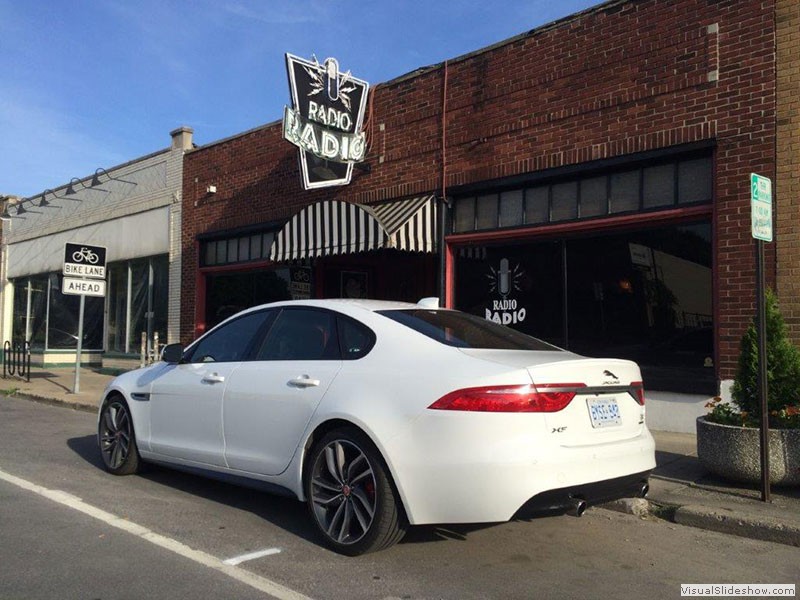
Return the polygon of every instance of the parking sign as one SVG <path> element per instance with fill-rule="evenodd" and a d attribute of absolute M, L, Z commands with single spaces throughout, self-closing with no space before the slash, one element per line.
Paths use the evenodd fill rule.
<path fill-rule="evenodd" d="M 751 182 L 751 227 L 752 237 L 756 239 L 768 242 L 773 242 L 772 211 L 772 202 L 771 179 L 753 173 L 750 178 Z"/>

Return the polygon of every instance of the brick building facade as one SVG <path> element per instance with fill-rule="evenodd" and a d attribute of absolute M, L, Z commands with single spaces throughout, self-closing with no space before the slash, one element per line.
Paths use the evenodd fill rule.
<path fill-rule="evenodd" d="M 502 319 L 513 288 L 528 309 L 506 316 L 524 330 L 580 352 L 603 351 L 602 340 L 616 339 L 607 352 L 642 352 L 644 336 L 656 347 L 660 339 L 708 336 L 707 346 L 692 350 L 701 361 L 686 371 L 681 364 L 652 381 L 695 381 L 696 371 L 711 385 L 669 390 L 694 393 L 678 430 L 703 410 L 701 405 L 733 376 L 740 337 L 754 313 L 754 246 L 750 233 L 749 174 L 759 173 L 775 180 L 777 243 L 767 247 L 767 283 L 778 286 L 795 336 L 800 330 L 793 220 L 797 204 L 797 42 L 798 7 L 792 1 L 614 0 L 473 53 L 373 86 L 366 123 L 368 169 L 357 169 L 350 186 L 303 192 L 295 148 L 283 140 L 277 122 L 189 151 L 184 161 L 181 303 L 181 337 L 184 343 L 214 323 L 208 307 L 212 279 L 274 270 L 263 247 L 288 219 L 314 202 L 339 201 L 373 206 L 385 201 L 436 195 L 447 233 L 439 256 L 407 256 L 387 249 L 372 257 L 355 256 L 308 262 L 318 283 L 327 277 L 320 264 L 347 270 L 354 260 L 377 279 L 396 270 L 422 282 L 410 290 L 443 295 L 449 305 Z M 634 311 L 641 323 L 631 328 L 619 319 Z M 494 278 L 491 289 L 476 292 L 468 286 Z M 377 293 L 390 298 L 394 289 L 387 282 Z M 541 297 L 552 291 L 555 298 L 546 309 Z M 316 295 L 336 295 L 330 285 Z"/>

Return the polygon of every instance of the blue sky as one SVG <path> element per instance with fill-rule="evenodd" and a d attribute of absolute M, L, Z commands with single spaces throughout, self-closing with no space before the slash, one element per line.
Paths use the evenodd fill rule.
<path fill-rule="evenodd" d="M 286 51 L 304 57 L 336 57 L 342 68 L 373 84 L 471 52 L 599 3 L 594 0 L 497 0 L 400 0 L 386 1 L 348 0 L 0 0 L 0 193 L 26 197 L 91 174 L 99 167 L 107 168 L 169 146 L 169 131 L 184 124 L 193 128 L 195 142 L 201 145 L 280 119 L 289 98 L 284 59 Z"/>

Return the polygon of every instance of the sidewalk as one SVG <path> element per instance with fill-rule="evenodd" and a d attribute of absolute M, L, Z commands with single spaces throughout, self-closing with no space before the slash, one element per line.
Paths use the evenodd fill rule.
<path fill-rule="evenodd" d="M 760 487 L 726 482 L 707 473 L 697 459 L 695 435 L 655 431 L 657 466 L 650 479 L 650 490 L 647 499 L 629 499 L 612 503 L 605 507 L 649 518 L 651 514 L 682 524 L 757 539 L 766 540 L 800 547 L 800 488 L 771 488 L 771 503 L 760 501 Z M 11 377 L 0 382 L 0 392 L 7 395 L 14 391 L 15 395 L 44 402 L 67 405 L 80 410 L 96 411 L 104 389 L 113 377 L 85 367 L 80 372 L 80 392 L 73 394 L 75 368 L 53 369 L 45 371 L 33 370 L 30 383 Z"/>

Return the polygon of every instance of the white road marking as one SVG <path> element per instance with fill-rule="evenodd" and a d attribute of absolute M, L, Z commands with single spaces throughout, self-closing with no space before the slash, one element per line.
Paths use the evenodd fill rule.
<path fill-rule="evenodd" d="M 228 559 L 223 561 L 223 564 L 235 566 L 244 562 L 280 553 L 282 551 L 278 548 L 272 548 L 250 553 Z"/>
<path fill-rule="evenodd" d="M 312 600 L 309 597 L 268 579 L 249 572 L 232 564 L 224 564 L 221 560 L 202 551 L 195 550 L 176 540 L 163 536 L 137 524 L 88 504 L 81 499 L 64 491 L 49 489 L 8 473 L 0 469 L 0 479 L 67 507 L 76 510 L 116 528 L 120 529 L 147 541 L 207 567 L 223 573 L 232 578 L 253 588 L 271 595 L 278 600 Z"/>

